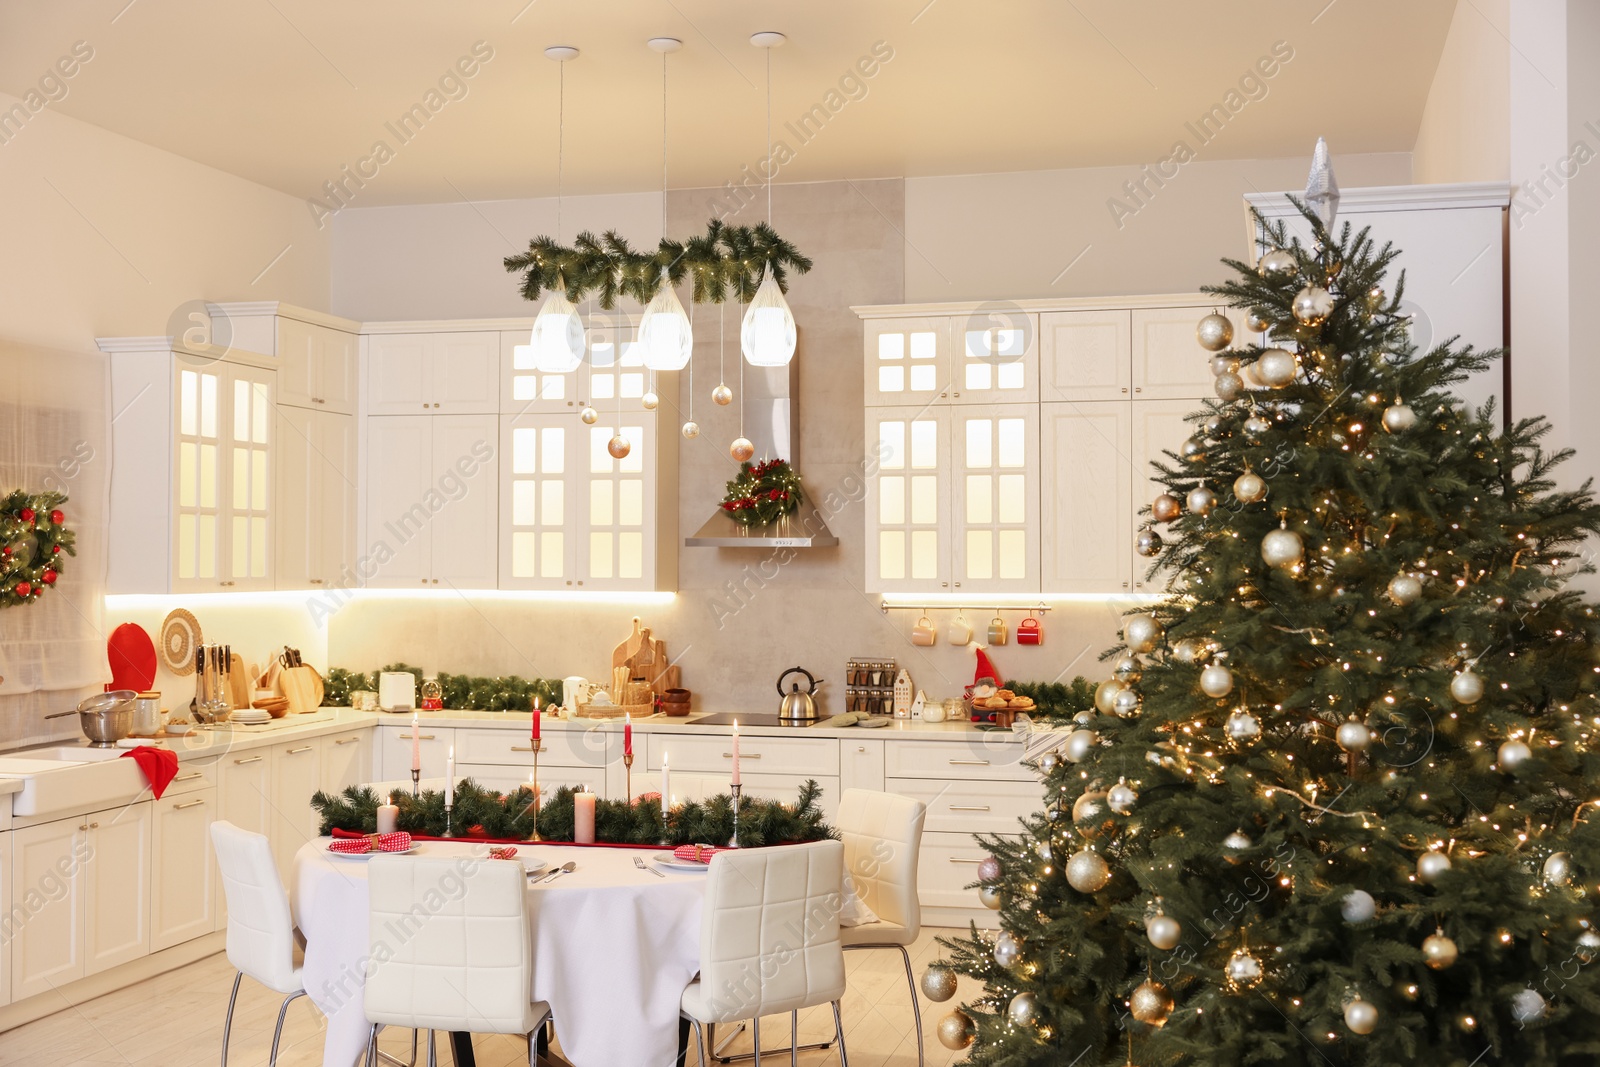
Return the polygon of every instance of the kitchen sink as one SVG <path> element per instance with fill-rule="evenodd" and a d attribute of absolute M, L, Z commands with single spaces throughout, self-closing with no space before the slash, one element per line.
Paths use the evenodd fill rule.
<path fill-rule="evenodd" d="M 23 759 L 71 762 L 96 762 L 119 758 L 128 749 L 116 748 L 93 748 L 85 746 L 59 746 L 46 748 L 27 750 L 17 754 Z"/>
<path fill-rule="evenodd" d="M 17 779 L 23 782 L 22 790 L 11 797 L 13 815 L 19 816 L 46 816 L 51 814 L 88 811 L 136 800 L 147 790 L 147 781 L 135 760 L 119 758 L 124 750 L 57 746 L 0 756 L 0 778 Z"/>

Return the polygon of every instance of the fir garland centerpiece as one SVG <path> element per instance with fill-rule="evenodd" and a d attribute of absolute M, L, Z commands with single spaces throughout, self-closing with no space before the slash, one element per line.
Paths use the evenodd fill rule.
<path fill-rule="evenodd" d="M 739 475 L 726 483 L 726 493 L 721 507 L 735 522 L 747 527 L 765 527 L 797 511 L 803 501 L 801 478 L 785 460 L 778 458 L 753 464 L 748 461 L 741 463 Z"/>
<path fill-rule="evenodd" d="M 53 586 L 59 578 L 64 555 L 75 555 L 75 533 L 65 525 L 66 517 L 60 506 L 67 501 L 66 495 L 58 492 L 31 493 L 18 489 L 0 499 L 0 608 L 35 602 L 46 587 Z"/>

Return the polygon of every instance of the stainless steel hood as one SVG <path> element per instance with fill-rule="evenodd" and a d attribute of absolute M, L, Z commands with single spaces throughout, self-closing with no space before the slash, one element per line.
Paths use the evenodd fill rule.
<path fill-rule="evenodd" d="M 756 459 L 783 458 L 804 476 L 799 455 L 799 359 L 791 360 L 787 366 L 778 368 L 743 367 L 745 434 L 755 447 Z M 710 519 L 693 535 L 684 539 L 687 546 L 728 548 L 829 547 L 839 543 L 812 502 L 810 486 L 806 486 L 806 500 L 796 513 L 769 527 L 750 528 L 736 522 L 718 507 Z"/>

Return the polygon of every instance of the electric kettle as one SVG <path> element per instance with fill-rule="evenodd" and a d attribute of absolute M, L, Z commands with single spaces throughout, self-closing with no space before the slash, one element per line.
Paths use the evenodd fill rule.
<path fill-rule="evenodd" d="M 778 716 L 781 725 L 805 725 L 816 721 L 819 717 L 813 696 L 819 683 L 809 671 L 798 666 L 785 671 L 778 680 L 777 689 L 782 697 Z M 789 692 L 784 691 L 784 682 L 789 676 L 797 673 L 807 677 L 808 689 L 801 692 L 798 682 L 792 683 Z"/>

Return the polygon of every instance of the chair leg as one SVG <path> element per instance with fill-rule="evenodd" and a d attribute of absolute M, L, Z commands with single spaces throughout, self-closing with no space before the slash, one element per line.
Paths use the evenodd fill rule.
<path fill-rule="evenodd" d="M 753 1057 L 754 1067 L 760 1067 L 761 1061 L 761 1048 L 760 1021 L 759 1016 L 752 1020 L 753 1047 L 754 1049 Z"/>
<path fill-rule="evenodd" d="M 836 1025 L 836 1033 L 841 1067 L 848 1067 L 846 1047 L 842 1024 L 842 1019 L 839 1001 L 832 1001 L 832 1007 Z"/>
<path fill-rule="evenodd" d="M 707 1038 L 704 1027 L 696 1019 L 693 1024 L 695 1030 L 698 1053 L 698 1061 L 699 1067 L 707 1067 Z"/>
<path fill-rule="evenodd" d="M 917 1041 L 918 1057 L 918 1067 L 925 1067 L 925 1057 L 923 1028 L 916 982 L 908 950 L 903 946 L 898 946 L 902 955 L 911 996 L 914 1027 Z"/>
<path fill-rule="evenodd" d="M 228 1006 L 222 1038 L 221 1059 L 221 1067 L 227 1067 L 227 1061 L 229 1040 L 236 999 L 243 976 L 241 972 L 237 972 Z"/>
<path fill-rule="evenodd" d="M 796 1010 L 791 1012 L 791 1067 L 798 1067 L 798 1011 Z"/>
<path fill-rule="evenodd" d="M 435 1036 L 435 1032 L 430 1029 L 427 1032 L 427 1067 L 438 1067 L 437 1050 Z"/>
<path fill-rule="evenodd" d="M 276 1067 L 278 1053 L 282 1030 L 289 1005 L 295 1000 L 306 995 L 303 990 L 287 996 L 281 1005 L 276 1024 L 267 1067 Z"/>
<path fill-rule="evenodd" d="M 371 1024 L 368 1041 L 363 1060 L 365 1067 L 377 1067 L 378 1052 L 376 1042 L 377 1042 L 378 1024 Z"/>

